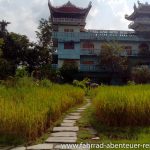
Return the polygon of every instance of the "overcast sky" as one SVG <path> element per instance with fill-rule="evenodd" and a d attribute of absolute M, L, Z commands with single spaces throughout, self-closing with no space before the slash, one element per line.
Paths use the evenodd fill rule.
<path fill-rule="evenodd" d="M 50 14 L 48 9 L 47 0 L 0 0 L 0 20 L 6 20 L 12 23 L 9 25 L 8 30 L 14 32 L 27 35 L 31 40 L 35 40 L 35 31 L 37 30 L 38 22 L 41 18 L 48 18 Z M 88 16 L 86 28 L 91 29 L 103 29 L 107 30 L 109 29 L 124 30 L 128 30 L 128 26 L 129 22 L 124 19 L 125 14 L 130 14 L 133 12 L 133 8 L 134 2 L 137 3 L 137 0 L 91 0 L 92 2 L 92 8 Z M 70 0 L 72 3 L 78 6 L 83 7 L 87 7 L 88 4 L 90 0 Z M 59 6 L 67 2 L 67 0 L 51 0 L 52 5 L 57 6 Z M 149 0 L 143 0 L 139 1 L 145 3 L 146 1 L 149 2 Z"/>

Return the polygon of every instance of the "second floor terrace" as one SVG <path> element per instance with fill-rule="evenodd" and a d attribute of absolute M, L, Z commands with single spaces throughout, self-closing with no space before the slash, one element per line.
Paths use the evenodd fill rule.
<path fill-rule="evenodd" d="M 150 39 L 147 39 L 141 36 L 135 35 L 137 34 L 133 31 L 125 31 L 109 30 L 86 30 L 83 32 L 53 32 L 53 37 L 54 39 L 58 39 L 59 42 L 72 41 L 90 40 L 113 41 L 137 41 L 135 42 L 140 41 L 150 41 Z"/>

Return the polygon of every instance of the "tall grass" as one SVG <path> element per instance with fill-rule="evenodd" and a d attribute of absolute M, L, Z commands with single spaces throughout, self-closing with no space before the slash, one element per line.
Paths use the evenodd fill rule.
<path fill-rule="evenodd" d="M 94 109 L 93 110 L 99 123 L 109 126 L 121 126 L 119 127 L 126 126 L 150 126 L 150 85 L 132 85 L 130 86 L 119 87 L 115 86 L 103 86 L 96 89 L 92 92 L 92 95 L 94 99 L 93 101 L 93 105 Z"/>
<path fill-rule="evenodd" d="M 29 78 L 20 79 L 14 87 L 9 87 L 0 85 L 0 137 L 3 136 L 8 137 L 12 137 L 12 139 L 21 139 L 24 141 L 30 141 L 35 139 L 39 136 L 55 121 L 60 117 L 62 113 L 69 109 L 77 104 L 82 104 L 84 97 L 84 93 L 82 89 L 68 85 L 61 85 L 53 84 L 47 81 L 43 81 L 36 83 Z"/>

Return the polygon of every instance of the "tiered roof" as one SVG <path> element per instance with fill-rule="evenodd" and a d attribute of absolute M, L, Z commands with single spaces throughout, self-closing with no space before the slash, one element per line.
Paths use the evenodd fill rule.
<path fill-rule="evenodd" d="M 134 6 L 134 12 L 129 16 L 130 15 L 125 15 L 125 17 L 126 19 L 131 21 L 135 19 L 136 19 L 137 16 L 141 16 L 142 18 L 143 14 L 145 16 L 146 15 L 150 15 L 150 4 L 149 4 L 146 2 L 145 4 L 141 3 L 139 2 L 141 1 L 138 1 L 138 5 L 137 7 L 135 3 Z"/>
<path fill-rule="evenodd" d="M 52 6 L 50 0 L 49 0 L 48 4 L 51 14 L 52 19 L 53 17 L 56 18 L 62 18 L 66 17 L 65 18 L 70 16 L 70 18 L 85 18 L 89 12 L 91 8 L 92 7 L 91 2 L 89 4 L 87 8 L 81 8 L 76 6 L 69 1 L 65 4 L 59 7 L 56 7 Z"/>

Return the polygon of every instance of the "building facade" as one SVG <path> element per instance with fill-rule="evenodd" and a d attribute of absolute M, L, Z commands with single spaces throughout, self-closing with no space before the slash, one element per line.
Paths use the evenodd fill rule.
<path fill-rule="evenodd" d="M 83 76 L 94 76 L 96 77 L 105 75 L 110 73 L 108 69 L 100 65 L 99 64 L 99 56 L 103 47 L 104 43 L 109 42 L 116 41 L 121 44 L 124 50 L 122 53 L 123 56 L 127 56 L 132 62 L 134 64 L 140 63 L 150 65 L 150 54 L 149 56 L 150 48 L 150 6 L 148 3 L 142 4 L 138 1 L 138 6 L 134 5 L 134 12 L 129 16 L 125 14 L 125 18 L 132 22 L 130 23 L 129 27 L 135 31 L 104 30 L 85 30 L 87 16 L 92 6 L 91 1 L 86 8 L 81 8 L 73 5 L 70 1 L 63 5 L 64 6 L 56 7 L 52 6 L 50 0 L 48 4 L 50 11 L 52 24 L 53 26 L 53 43 L 56 51 L 54 55 L 55 60 L 52 65 L 57 68 L 61 68 L 64 62 L 73 63 L 77 63 L 79 71 Z"/>

